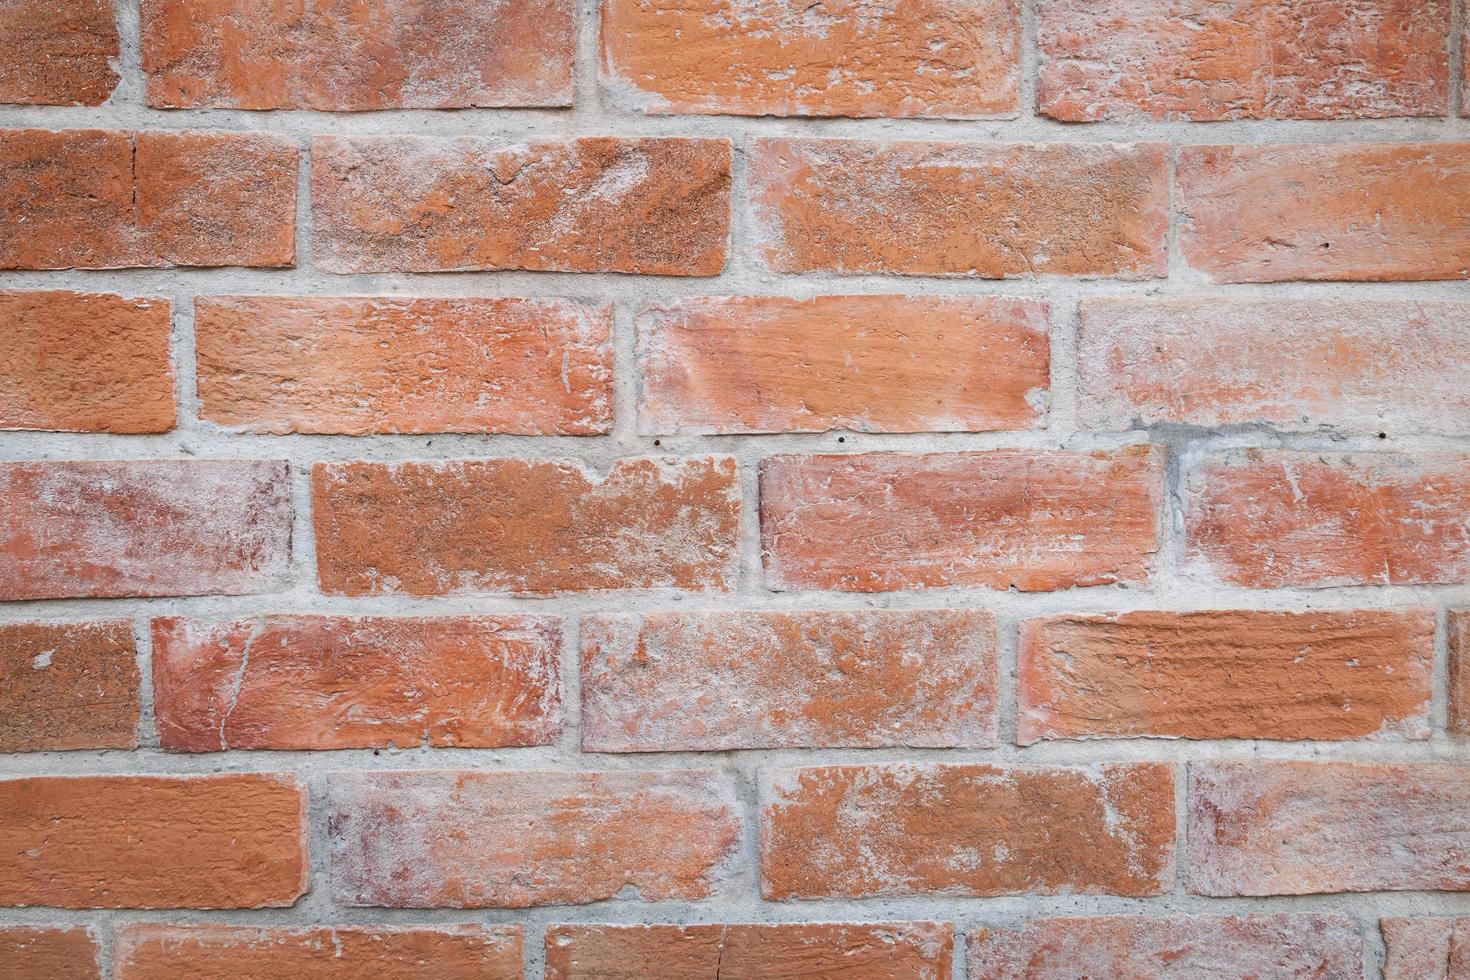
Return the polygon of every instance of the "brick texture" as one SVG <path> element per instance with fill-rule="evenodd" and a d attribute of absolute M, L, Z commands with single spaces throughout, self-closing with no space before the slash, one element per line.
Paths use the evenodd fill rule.
<path fill-rule="evenodd" d="M 141 704 L 141 688 L 136 646 L 130 623 L 124 620 L 67 623 L 22 622 L 0 625 L 0 753 L 136 747 Z"/>
<path fill-rule="evenodd" d="M 121 51 L 113 4 L 106 0 L 69 0 L 52 3 L 38 3 L 33 0 L 0 0 L 0 103 L 97 106 L 107 100 L 119 80 L 114 64 Z"/>
<path fill-rule="evenodd" d="M 14 926 L 0 928 L 0 961 L 5 964 L 6 976 L 20 980 L 102 980 L 101 952 L 95 936 L 87 928 L 52 928 Z"/>
<path fill-rule="evenodd" d="M 1451 980 L 1470 975 L 1470 917 L 1448 918 L 1394 918 L 1382 918 L 1381 931 L 1386 950 L 1383 972 L 1384 980 Z"/>
<path fill-rule="evenodd" d="M 1452 735 L 1470 738 L 1470 614 L 1462 609 L 1450 613 L 1449 626 L 1449 653 L 1448 728 Z"/>

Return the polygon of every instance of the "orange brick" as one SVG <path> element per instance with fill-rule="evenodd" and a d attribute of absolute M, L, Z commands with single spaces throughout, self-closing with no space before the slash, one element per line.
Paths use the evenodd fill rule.
<path fill-rule="evenodd" d="M 197 980 L 201 978 L 247 978 L 290 977 L 300 980 L 404 980 L 431 974 L 437 980 L 521 980 L 523 973 L 523 938 L 521 926 L 462 925 L 411 927 L 348 926 L 305 928 L 135 923 L 117 929 L 117 980 Z"/>
<path fill-rule="evenodd" d="M 170 359 L 171 303 L 165 298 L 125 298 L 119 295 L 60 291 L 4 291 L 0 293 L 0 370 L 9 383 L 0 392 L 0 428 L 125 433 L 154 433 L 167 431 L 175 425 L 174 373 Z"/>
<path fill-rule="evenodd" d="M 142 7 L 142 51 L 149 105 L 167 108 L 307 109 L 356 111 L 385 109 L 571 105 L 574 37 L 573 4 L 568 0 L 523 0 L 491 4 L 440 4 L 411 0 L 379 0 L 370 4 L 318 3 L 261 3 L 256 0 L 144 0 Z"/>
<path fill-rule="evenodd" d="M 1378 736 L 1428 739 L 1433 678 L 1435 621 L 1432 609 L 1406 611 L 1284 612 L 1245 611 L 1145 612 L 1095 616 L 1061 616 L 1022 622 L 1018 670 L 1018 741 L 1022 744 L 1053 738 L 1171 737 L 1335 740 Z"/>
<path fill-rule="evenodd" d="M 725 263 L 729 225 L 731 148 L 728 140 L 600 137 L 511 144 L 478 138 L 356 137 L 319 136 L 312 144 L 312 195 L 315 225 L 313 249 L 318 268 L 340 273 L 510 269 L 699 276 L 718 275 Z"/>
<path fill-rule="evenodd" d="M 288 463 L 271 461 L 135 460 L 128 461 L 26 462 L 0 463 L 0 496 L 8 505 L 0 514 L 0 600 L 91 597 L 247 594 L 268 591 L 280 583 L 289 567 L 291 544 L 291 509 Z"/>
<path fill-rule="evenodd" d="M 1452 5 L 1446 0 L 1357 0 L 1349 4 L 1318 3 L 1313 0 L 1225 0 L 1202 5 L 1165 0 L 1134 0 L 1100 5 L 1082 0 L 1048 0 L 1038 6 L 1041 62 L 1038 98 L 1039 112 L 1064 121 L 1090 121 L 1142 116 L 1208 121 L 1234 119 L 1337 119 L 1443 115 L 1448 102 L 1447 36 Z"/>
<path fill-rule="evenodd" d="M 755 255 L 772 271 L 791 273 L 815 271 L 999 278 L 1049 274 L 1147 279 L 1164 276 L 1168 201 L 1165 148 L 1157 144 L 1015 144 L 819 139 L 762 139 L 754 142 L 749 154 L 752 235 Z"/>
<path fill-rule="evenodd" d="M 0 969 L 8 980 L 102 980 L 100 949 L 94 936 L 88 928 L 57 928 L 18 926 L 0 927 Z"/>
<path fill-rule="evenodd" d="M 463 432 L 592 436 L 609 431 L 612 422 L 611 304 L 594 305 L 559 299 L 443 299 L 276 297 L 212 297 L 196 301 L 196 343 L 201 416 L 210 422 L 254 432 L 351 434 Z"/>
<path fill-rule="evenodd" d="M 1465 514 L 1470 513 L 1470 458 L 1455 455 L 1357 454 L 1246 450 L 1206 456 L 1186 478 L 1184 569 L 1189 576 L 1253 588 L 1460 583 L 1470 580 L 1470 542 L 1464 535 Z"/>
<path fill-rule="evenodd" d="M 157 725 L 164 749 L 193 752 L 232 749 L 332 749 L 430 745 L 480 747 L 547 744 L 560 730 L 559 664 L 561 623 L 550 617 L 453 617 L 431 618 L 277 616 L 222 622 L 172 618 L 153 620 L 153 679 Z"/>
<path fill-rule="evenodd" d="M 1192 893 L 1211 896 L 1305 894 L 1374 891 L 1470 891 L 1470 829 L 1462 817 L 1470 806 L 1470 767 L 1442 764 L 1380 764 L 1246 761 L 1190 764 L 1187 886 Z"/>
<path fill-rule="evenodd" d="M 112 748 L 134 748 L 138 744 L 136 730 L 141 712 L 140 675 L 131 624 L 126 619 L 75 623 L 12 623 L 0 625 L 0 752 L 14 752 Z"/>
<path fill-rule="evenodd" d="M 33 0 L 0 0 L 0 104 L 99 105 L 108 99 L 119 79 L 112 63 L 120 57 L 120 44 L 113 4 L 107 0 L 66 0 L 62 2 L 37 2 Z"/>
<path fill-rule="evenodd" d="M 761 859 L 763 896 L 769 900 L 921 895 L 970 896 L 1067 893 L 1155 896 L 1172 889 L 1175 828 L 1173 770 L 1166 764 L 1144 763 L 1078 768 L 905 763 L 822 767 L 767 771 L 762 791 Z"/>
<path fill-rule="evenodd" d="M 969 453 L 779 456 L 763 459 L 760 469 L 761 532 L 768 587 L 775 589 L 828 589 L 878 591 L 954 586 L 1043 591 L 1080 586 L 1148 582 L 1155 552 L 1163 479 L 1163 454 L 1146 445 L 1111 453 L 1017 450 Z"/>
<path fill-rule="evenodd" d="M 0 851 L 16 858 L 0 865 L 0 906 L 50 905 L 66 908 L 240 908 L 290 906 L 306 889 L 305 793 L 290 776 L 266 773 L 179 777 L 143 776 L 32 777 L 0 780 Z"/>
<path fill-rule="evenodd" d="M 962 431 L 1033 428 L 1044 424 L 1049 395 L 1050 347 L 1047 304 L 1039 300 L 991 297 L 853 296 L 802 299 L 760 296 L 695 298 L 647 307 L 638 318 L 641 376 L 640 429 L 647 433 L 723 433 L 821 431 L 837 428 L 879 432 Z"/>
<path fill-rule="evenodd" d="M 723 980 L 765 980 L 776 977 L 815 980 L 840 976 L 844 980 L 943 980 L 951 975 L 953 935 L 950 924 L 934 922 L 886 922 L 881 924 L 815 923 L 599 926 L 595 925 L 553 925 L 546 936 L 546 980 L 606 980 L 644 977 L 673 978 L 719 977 Z"/>
<path fill-rule="evenodd" d="M 472 590 L 532 593 L 661 588 L 730 590 L 737 577 L 740 501 L 735 462 L 729 457 L 706 456 L 685 459 L 635 458 L 618 460 L 604 479 L 596 480 L 576 463 L 533 459 L 492 459 L 438 462 L 317 464 L 313 471 L 313 498 L 319 577 L 322 591 L 351 595 L 399 593 L 433 595 Z"/>
<path fill-rule="evenodd" d="M 1449 618 L 1449 667 L 1448 730 L 1453 735 L 1470 737 L 1470 611 L 1451 611 Z"/>
<path fill-rule="evenodd" d="M 1015 113 L 1021 32 L 1019 0 L 983 0 L 962 5 L 923 0 L 911 3 L 878 5 L 841 0 L 816 8 L 784 4 L 738 7 L 716 0 L 688 0 L 675 4 L 652 4 L 639 0 L 613 0 L 602 5 L 602 84 L 614 101 L 627 108 L 654 113 L 723 113 L 736 115 L 983 118 Z"/>
<path fill-rule="evenodd" d="M 1400 143 L 1249 146 L 1190 146 L 1179 149 L 1177 171 L 1181 219 L 1179 245 L 1190 265 L 1220 282 L 1269 282 L 1295 280 L 1445 280 L 1470 278 L 1470 143 Z"/>
<path fill-rule="evenodd" d="M 1470 917 L 1445 918 L 1382 918 L 1381 929 L 1387 952 L 1383 969 L 1383 980 L 1461 980 L 1470 975 Z"/>
<path fill-rule="evenodd" d="M 628 891 L 646 901 L 707 898 L 716 891 L 741 837 L 739 809 L 733 787 L 708 769 L 675 771 L 567 772 L 353 772 L 334 775 L 328 803 L 334 899 L 349 906 L 481 908 L 581 904 L 609 899 Z"/>
<path fill-rule="evenodd" d="M 983 610 L 807 612 L 703 612 L 592 616 L 582 619 L 582 749 L 624 752 L 805 747 L 875 747 L 880 746 L 977 747 L 995 744 L 997 671 L 994 616 Z"/>

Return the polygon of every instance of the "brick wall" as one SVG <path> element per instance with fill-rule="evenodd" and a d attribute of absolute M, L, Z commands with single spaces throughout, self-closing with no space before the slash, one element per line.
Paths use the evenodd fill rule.
<path fill-rule="evenodd" d="M 923 0 L 819 3 L 614 0 L 324 0 L 0 0 L 0 938 L 0 977 L 333 977 L 1322 977 L 1470 977 L 1470 104 L 1461 0 Z"/>

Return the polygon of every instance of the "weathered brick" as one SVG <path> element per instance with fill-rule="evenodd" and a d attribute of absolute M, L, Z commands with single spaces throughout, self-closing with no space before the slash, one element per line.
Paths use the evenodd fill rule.
<path fill-rule="evenodd" d="M 361 926 L 310 927 L 137 923 L 120 926 L 117 933 L 117 980 L 196 980 L 200 978 L 248 978 L 291 977 L 300 980 L 397 980 L 431 975 L 437 980 L 521 980 L 523 973 L 523 936 L 521 926 L 464 925 L 405 927 Z"/>
<path fill-rule="evenodd" d="M 306 889 L 305 793 L 289 775 L 263 773 L 210 776 L 116 776 L 32 777 L 0 780 L 0 851 L 16 858 L 0 864 L 0 906 L 50 905 L 66 908 L 238 908 L 290 906 Z"/>
<path fill-rule="evenodd" d="M 1451 735 L 1470 737 L 1470 611 L 1451 611 L 1449 618 L 1449 656 L 1448 729 Z"/>
<path fill-rule="evenodd" d="M 141 708 L 140 675 L 131 623 L 125 620 L 66 623 L 19 622 L 0 625 L 0 752 L 47 751 L 137 747 L 137 729 Z"/>
<path fill-rule="evenodd" d="M 513 144 L 479 138 L 355 137 L 318 136 L 312 143 L 312 194 L 315 225 L 313 246 L 317 267 L 338 273 L 513 269 L 699 276 L 717 275 L 725 264 L 730 214 L 730 142 L 718 139 L 592 137 Z"/>
<path fill-rule="evenodd" d="M 1381 931 L 1386 947 L 1386 956 L 1383 969 L 1383 980 L 1462 980 L 1470 975 L 1470 917 L 1444 918 L 1395 918 L 1381 919 Z"/>
<path fill-rule="evenodd" d="M 546 933 L 546 980 L 635 980 L 639 978 L 687 978 L 720 976 L 721 980 L 755 980 L 841 977 L 845 980 L 947 980 L 951 973 L 953 934 L 948 922 L 885 922 L 881 924 L 815 923 L 602 926 L 598 925 L 553 925 Z"/>
<path fill-rule="evenodd" d="M 1163 480 L 1163 454 L 1146 445 L 1109 453 L 1015 450 L 972 453 L 779 456 L 763 459 L 760 469 L 760 519 L 767 583 L 773 589 L 829 589 L 875 591 L 955 586 L 1044 591 L 1078 586 L 1148 582 L 1155 551 Z"/>
<path fill-rule="evenodd" d="M 1383 764 L 1247 761 L 1192 763 L 1189 770 L 1188 867 L 1186 882 L 1191 893 L 1206 895 L 1287 895 L 1338 892 L 1421 890 L 1470 891 L 1470 827 L 1463 818 L 1470 805 L 1470 767 L 1442 764 Z"/>
<path fill-rule="evenodd" d="M 716 0 L 650 3 L 645 0 L 614 0 L 601 6 L 601 71 L 603 87 L 623 107 L 653 113 L 720 113 L 737 115 L 986 118 L 1016 111 L 1021 33 L 1019 0 L 978 0 L 963 4 L 924 0 L 902 4 L 871 4 L 855 0 L 837 0 L 819 8 L 784 2 L 738 7 Z"/>
<path fill-rule="evenodd" d="M 108 99 L 119 79 L 113 64 L 120 55 L 120 42 L 111 0 L 66 0 L 62 2 L 38 2 L 34 0 L 0 0 L 0 104 L 99 105 Z"/>
<path fill-rule="evenodd" d="M 882 432 L 961 431 L 1032 428 L 1044 425 L 1049 395 L 1050 345 L 1047 304 L 1039 300 L 999 297 L 853 296 L 800 298 L 754 296 L 692 298 L 647 307 L 638 318 L 639 357 L 642 379 L 639 421 L 642 432 L 743 433 L 847 429 Z"/>
<path fill-rule="evenodd" d="M 1061 616 L 1022 622 L 1018 671 L 1018 741 L 1025 745 L 1042 739 L 1134 737 L 1292 739 L 1333 740 L 1372 737 L 1429 738 L 1436 620 L 1431 609 L 1403 611 L 1270 611 L 1144 612 L 1091 616 Z"/>
<path fill-rule="evenodd" d="M 102 980 L 99 945 L 88 928 L 51 928 L 40 926 L 0 926 L 0 975 L 9 980 Z"/>
<path fill-rule="evenodd" d="M 997 670 L 994 616 L 983 610 L 869 610 L 853 612 L 678 612 L 594 616 L 582 619 L 582 749 L 624 752 L 797 747 L 874 747 L 878 746 L 977 747 L 995 744 Z"/>
<path fill-rule="evenodd" d="M 1345 915 L 1273 914 L 1244 916 L 1161 916 L 1129 915 L 1036 919 L 1011 927 L 982 928 L 967 935 L 968 980 L 1035 980 L 1085 977 L 1089 980 L 1164 980 L 1171 977 L 1306 978 L 1355 978 L 1363 975 L 1363 944 L 1356 923 Z"/>
<path fill-rule="evenodd" d="M 739 842 L 741 822 L 733 787 L 709 770 L 598 772 L 351 772 L 333 776 L 328 805 L 334 899 L 343 905 L 360 906 L 479 908 L 588 903 L 632 894 L 647 901 L 706 898 L 714 893 Z"/>
<path fill-rule="evenodd" d="M 390 109 L 571 105 L 574 37 L 573 4 L 568 0 L 515 0 L 505 3 L 426 3 L 421 0 L 377 0 L 373 3 L 262 3 L 257 0 L 144 0 L 142 7 L 142 53 L 149 105 L 167 108 L 308 109 L 350 111 Z"/>
<path fill-rule="evenodd" d="M 816 767 L 767 771 L 761 795 L 761 859 L 763 896 L 768 899 L 926 895 L 963 896 L 1070 893 L 1151 896 L 1168 892 L 1174 880 L 1174 778 L 1171 766 L 1160 763 L 1118 764 L 1081 768 L 903 763 L 899 764 Z"/>
<path fill-rule="evenodd" d="M 288 463 L 270 461 L 134 460 L 0 463 L 0 496 L 8 504 L 0 513 L 0 600 L 88 597 L 246 594 L 267 591 L 282 580 L 291 559 L 291 508 Z"/>
<path fill-rule="evenodd" d="M 1038 32 L 1042 58 L 1038 86 L 1039 112 L 1064 121 L 1090 121 L 1142 116 L 1208 121 L 1234 119 L 1337 119 L 1443 115 L 1448 101 L 1447 36 L 1451 10 L 1449 0 L 1358 0 L 1345 4 L 1298 0 L 1224 0 L 1201 5 L 1167 0 L 1130 0 L 1101 4 L 1078 0 L 1045 0 L 1038 5 Z"/>
<path fill-rule="evenodd" d="M 1252 588 L 1462 583 L 1470 579 L 1470 542 L 1464 534 L 1465 515 L 1470 512 L 1470 458 L 1450 454 L 1341 453 L 1245 450 L 1206 456 L 1186 477 L 1184 567 L 1187 575 Z"/>
<path fill-rule="evenodd" d="M 125 433 L 155 433 L 167 431 L 175 425 L 174 374 L 170 359 L 171 303 L 165 298 L 126 298 L 118 295 L 61 291 L 0 291 L 0 372 L 8 381 L 0 393 L 0 428 Z"/>
<path fill-rule="evenodd" d="M 594 590 L 668 588 L 729 590 L 737 577 L 740 500 L 735 461 L 728 457 L 636 458 L 618 460 L 605 478 L 597 480 L 576 463 L 552 460 L 492 459 L 438 462 L 317 464 L 313 471 L 313 498 L 319 577 L 323 591 L 351 595 L 401 593 L 429 595 L 471 590 L 547 593 Z"/>
<path fill-rule="evenodd" d="M 201 416 L 210 422 L 254 432 L 352 434 L 461 432 L 542 435 L 592 435 L 608 432 L 612 419 L 611 307 L 558 299 L 442 299 L 286 297 L 211 297 L 196 301 L 196 345 Z"/>
<path fill-rule="evenodd" d="M 1346 144 L 1246 146 L 1185 146 L 1178 151 L 1177 177 L 1181 220 L 1178 243 L 1189 264 L 1219 282 L 1268 282 L 1294 280 L 1441 280 L 1470 278 L 1470 142 L 1451 143 Z"/>
<path fill-rule="evenodd" d="M 1168 188 L 1165 147 L 1157 144 L 1016 144 L 820 139 L 760 139 L 749 152 L 752 237 L 755 255 L 772 271 L 794 273 L 814 271 L 1001 278 L 1049 274 L 1147 279 L 1165 275 Z"/>
<path fill-rule="evenodd" d="M 288 266 L 294 263 L 297 148 L 282 137 L 255 133 L 74 130 L 0 130 L 0 187 L 9 203 L 0 212 L 0 269 L 114 268 L 172 266 Z"/>

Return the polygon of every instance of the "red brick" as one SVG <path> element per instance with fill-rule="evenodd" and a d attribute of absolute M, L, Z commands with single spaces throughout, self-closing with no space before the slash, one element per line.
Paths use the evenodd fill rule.
<path fill-rule="evenodd" d="M 1381 930 L 1387 950 L 1383 972 L 1384 980 L 1462 980 L 1470 975 L 1470 917 L 1452 918 L 1385 918 L 1381 920 Z"/>
<path fill-rule="evenodd" d="M 828 589 L 878 591 L 954 586 L 1041 591 L 1102 584 L 1148 582 L 1157 545 L 1157 527 L 1163 480 L 1163 454 L 1146 445 L 1110 453 L 1010 450 L 977 453 L 780 456 L 763 459 L 760 469 L 761 532 L 768 587 L 775 589 Z"/>
<path fill-rule="evenodd" d="M 845 980 L 948 980 L 952 969 L 952 926 L 936 922 L 887 922 L 880 924 L 814 923 L 601 926 L 597 925 L 553 925 L 546 936 L 546 980 L 630 980 L 653 977 L 674 980 L 719 976 L 723 980 L 766 980 L 770 978 L 841 978 Z"/>
<path fill-rule="evenodd" d="M 713 0 L 690 0 L 675 4 L 654 4 L 641 0 L 613 0 L 602 5 L 602 84 L 617 104 L 645 112 L 797 116 L 986 118 L 1016 112 L 1021 33 L 1019 0 L 982 0 L 958 5 L 932 0 L 880 5 L 841 0 L 817 8 L 780 4 L 736 8 Z"/>
<path fill-rule="evenodd" d="M 1041 54 L 1038 100 L 1040 113 L 1065 121 L 1091 121 L 1142 116 L 1209 121 L 1235 119 L 1337 119 L 1443 115 L 1448 102 L 1447 36 L 1451 10 L 1450 0 L 1356 0 L 1348 5 L 1308 0 L 1225 0 L 1202 5 L 1166 0 L 1134 0 L 1100 5 L 1082 0 L 1048 0 L 1038 6 Z"/>
<path fill-rule="evenodd" d="M 268 591 L 281 582 L 290 561 L 291 509 L 288 463 L 268 461 L 132 460 L 128 461 L 24 462 L 0 463 L 0 495 L 9 505 L 0 514 L 0 600 L 93 597 L 246 594 Z"/>
<path fill-rule="evenodd" d="M 981 928 L 967 936 L 968 980 L 1018 980 L 1022 978 L 1087 978 L 1091 980 L 1163 980 L 1170 977 L 1309 978 L 1349 978 L 1363 975 L 1363 943 L 1355 921 L 1343 915 L 1275 914 L 1244 916 L 1161 916 L 1125 915 L 1031 920 L 1014 927 Z"/>
<path fill-rule="evenodd" d="M 10 205 L 0 213 L 0 269 L 116 268 L 174 266 L 290 266 L 294 261 L 297 148 L 284 138 L 256 133 L 71 130 L 0 130 L 0 187 Z"/>
<path fill-rule="evenodd" d="M 34 0 L 0 0 L 0 104 L 99 105 L 109 98 L 120 77 L 112 65 L 120 56 L 120 43 L 111 0 L 66 0 L 62 2 L 38 2 Z"/>
<path fill-rule="evenodd" d="M 435 746 L 491 747 L 547 744 L 560 730 L 559 659 L 562 627 L 551 617 L 463 617 L 411 618 L 275 615 L 224 623 L 169 617 L 153 621 L 153 681 L 158 730 L 164 749 L 191 752 L 231 749 L 327 749 Z"/>
<path fill-rule="evenodd" d="M 730 590 L 737 579 L 740 503 L 735 461 L 728 457 L 708 456 L 693 458 L 634 458 L 617 460 L 606 477 L 598 480 L 576 463 L 541 459 L 490 459 L 434 462 L 317 464 L 313 471 L 313 497 L 319 577 L 322 591 L 351 595 L 388 594 L 434 595 L 466 591 L 549 593 L 595 590 L 668 588 Z"/>
<path fill-rule="evenodd" d="M 196 301 L 196 345 L 201 416 L 210 422 L 254 432 L 347 434 L 464 432 L 539 435 L 594 435 L 608 432 L 612 421 L 611 307 L 558 299 L 442 299 L 286 297 L 212 297 Z"/>
<path fill-rule="evenodd" d="M 100 950 L 95 938 L 88 928 L 57 928 L 18 926 L 8 926 L 0 928 L 0 972 L 8 980 L 101 980 Z"/>
<path fill-rule="evenodd" d="M 752 235 L 755 254 L 772 271 L 791 273 L 815 271 L 999 278 L 1049 274 L 1147 279 L 1165 276 L 1165 243 L 1169 201 L 1165 148 L 1157 144 L 1016 144 L 820 139 L 762 139 L 754 142 L 749 155 Z"/>
<path fill-rule="evenodd" d="M 726 874 L 741 836 L 739 806 L 732 787 L 710 770 L 598 772 L 352 772 L 333 777 L 328 804 L 334 900 L 349 906 L 481 908 L 581 904 L 632 895 L 648 901 L 709 898 Z"/>
<path fill-rule="evenodd" d="M 982 610 L 806 612 L 676 612 L 584 617 L 582 621 L 582 749 L 623 752 L 765 748 L 914 746 L 935 747 L 985 747 L 996 743 L 997 670 L 994 616 Z"/>
<path fill-rule="evenodd" d="M 289 775 L 264 773 L 209 776 L 114 776 L 34 777 L 0 780 L 0 851 L 17 858 L 0 865 L 0 905 L 48 905 L 66 908 L 240 908 L 290 906 L 306 889 L 305 793 Z"/>
<path fill-rule="evenodd" d="M 640 429 L 647 433 L 725 433 L 821 431 L 837 428 L 879 432 L 958 431 L 1034 428 L 1044 424 L 1049 394 L 1050 345 L 1047 304 L 1041 300 L 989 297 L 853 296 L 800 298 L 754 296 L 693 298 L 647 307 L 638 318 L 641 387 Z"/>
<path fill-rule="evenodd" d="M 165 298 L 127 298 L 112 294 L 59 291 L 2 291 L 0 297 L 0 370 L 9 382 L 0 393 L 0 428 L 125 433 L 156 433 L 171 430 L 175 423 L 174 373 L 170 359 L 171 303 Z"/>
<path fill-rule="evenodd" d="M 1470 611 L 1452 611 L 1449 616 L 1449 660 L 1448 729 L 1451 735 L 1470 737 Z"/>
<path fill-rule="evenodd" d="M 1295 739 L 1333 740 L 1372 737 L 1429 738 L 1436 617 L 1432 610 L 1270 612 L 1266 611 L 1140 612 L 1111 615 L 1050 617 L 1021 623 L 1018 675 L 1018 740 L 1022 745 L 1045 739 L 1129 737 Z"/>
<path fill-rule="evenodd" d="M 519 269 L 539 271 L 610 272 L 687 276 L 718 275 L 725 263 L 730 213 L 731 146 L 727 140 L 598 137 L 513 144 L 480 138 L 356 137 L 317 136 L 311 147 L 315 261 L 319 269 L 340 273 Z"/>
<path fill-rule="evenodd" d="M 509 3 L 426 3 L 421 0 L 379 0 L 373 3 L 262 3 L 257 0 L 144 0 L 142 7 L 142 53 L 149 106 L 169 108 L 306 109 L 356 111 L 385 109 L 571 105 L 574 36 L 573 5 L 569 0 L 515 0 Z"/>
<path fill-rule="evenodd" d="M 1190 764 L 1187 886 L 1192 893 L 1204 895 L 1281 895 L 1373 891 L 1470 891 L 1470 828 L 1463 817 L 1470 805 L 1470 768 L 1445 764 L 1380 764 L 1246 761 Z"/>
<path fill-rule="evenodd" d="M 1341 144 L 1252 146 L 1190 146 L 1179 149 L 1177 171 L 1181 220 L 1178 239 L 1185 259 L 1195 268 L 1220 282 L 1269 282 L 1295 280 L 1442 280 L 1470 278 L 1470 143 Z"/>
<path fill-rule="evenodd" d="M 1163 763 L 1115 764 L 1087 768 L 904 763 L 821 767 L 767 771 L 762 791 L 761 859 L 763 896 L 769 900 L 922 895 L 945 896 L 990 896 L 1020 894 L 1112 894 L 1138 897 L 1160 895 L 1172 888 L 1175 829 L 1173 769 Z"/>
<path fill-rule="evenodd" d="M 1465 535 L 1465 515 L 1470 512 L 1470 458 L 1453 455 L 1357 454 L 1248 450 L 1205 456 L 1186 480 L 1184 565 L 1187 575 L 1250 588 L 1321 587 L 1354 585 L 1457 584 L 1470 580 L 1470 542 Z"/>
<path fill-rule="evenodd" d="M 20 622 L 0 625 L 0 752 L 47 751 L 137 747 L 137 729 L 141 708 L 140 674 L 131 622 L 124 620 L 67 623 Z"/>
<path fill-rule="evenodd" d="M 286 926 L 268 927 L 135 923 L 117 929 L 117 980 L 197 980 L 201 978 L 250 978 L 291 977 L 297 980 L 404 980 L 431 975 L 437 980 L 521 980 L 523 973 L 523 938 L 521 926 L 460 925 L 409 927 L 351 926 L 301 928 Z"/>

